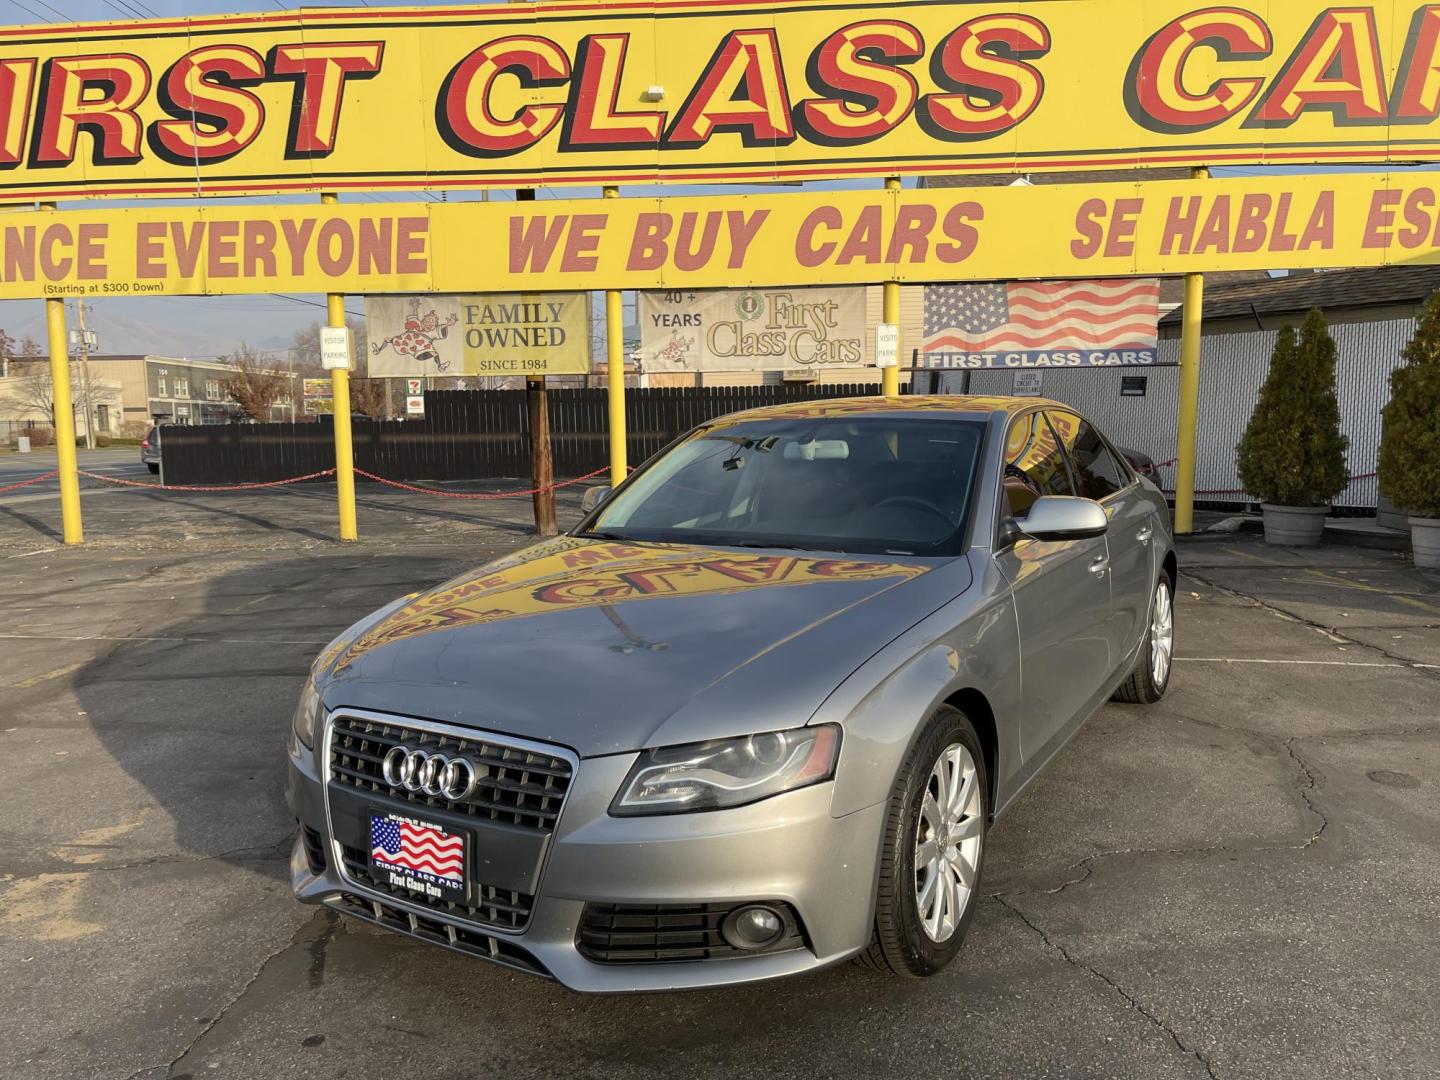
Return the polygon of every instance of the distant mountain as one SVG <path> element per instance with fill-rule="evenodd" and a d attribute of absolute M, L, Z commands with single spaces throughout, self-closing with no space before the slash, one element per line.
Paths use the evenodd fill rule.
<path fill-rule="evenodd" d="M 292 342 L 295 331 L 324 317 L 320 309 L 271 298 L 226 297 L 213 299 L 203 298 L 108 299 L 87 303 L 87 326 L 99 334 L 98 351 L 108 354 L 132 354 L 147 353 L 177 357 L 206 358 L 227 354 L 243 341 L 261 349 L 284 349 Z M 28 336 L 45 347 L 47 334 L 43 301 L 14 301 L 0 303 L 0 328 L 18 342 Z M 67 305 L 68 326 L 75 327 L 74 305 Z"/>

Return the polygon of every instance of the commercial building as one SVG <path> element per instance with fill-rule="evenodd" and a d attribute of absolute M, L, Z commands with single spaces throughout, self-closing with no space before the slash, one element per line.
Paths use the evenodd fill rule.
<path fill-rule="evenodd" d="M 1375 477 L 1381 433 L 1381 411 L 1388 402 L 1390 373 L 1403 363 L 1400 352 L 1413 335 L 1419 309 L 1440 284 L 1440 266 L 1404 266 L 1305 273 L 1278 278 L 1207 285 L 1204 306 L 1196 489 L 1199 502 L 1254 502 L 1239 482 L 1235 449 L 1247 425 L 1267 373 L 1277 331 L 1286 324 L 1298 327 L 1309 309 L 1323 310 L 1337 345 L 1337 390 L 1343 432 L 1350 440 L 1348 467 L 1353 480 L 1334 505 L 1362 511 L 1383 507 Z M 1121 444 L 1148 454 L 1160 463 L 1175 457 L 1181 313 L 1177 310 L 1162 317 L 1159 362 L 1155 367 L 1003 370 L 946 373 L 941 382 L 942 391 L 1009 394 L 1022 385 L 1025 391 L 1063 400 L 1081 409 Z"/>
<path fill-rule="evenodd" d="M 225 392 L 224 384 L 235 369 L 222 362 L 195 360 L 147 354 L 96 355 L 89 358 L 95 373 L 119 384 L 121 391 L 121 420 L 127 431 L 153 423 L 158 416 L 166 423 L 188 425 L 233 423 L 243 419 L 243 414 Z M 292 420 L 295 413 L 299 382 L 297 377 L 290 375 L 293 388 L 270 408 L 270 421 Z"/>

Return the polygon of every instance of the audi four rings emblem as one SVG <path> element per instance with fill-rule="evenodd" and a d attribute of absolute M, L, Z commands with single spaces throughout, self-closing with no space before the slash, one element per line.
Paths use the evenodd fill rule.
<path fill-rule="evenodd" d="M 383 762 L 383 777 L 390 786 L 434 797 L 442 797 L 453 802 L 465 801 L 474 791 L 479 778 L 473 763 L 463 757 L 451 758 L 439 753 L 432 753 L 403 746 L 394 746 L 386 755 Z"/>

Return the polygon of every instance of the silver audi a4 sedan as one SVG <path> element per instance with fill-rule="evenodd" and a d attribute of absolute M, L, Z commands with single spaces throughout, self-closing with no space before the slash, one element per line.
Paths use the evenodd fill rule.
<path fill-rule="evenodd" d="M 978 900 L 988 829 L 1104 701 L 1156 702 L 1170 680 L 1176 563 L 1165 500 L 1087 420 L 1065 405 L 1029 398 L 915 397 L 789 404 L 719 418 L 684 436 L 613 491 L 591 489 L 580 527 L 377 611 L 348 630 L 316 659 L 290 734 L 288 798 L 301 826 L 290 865 L 296 896 L 386 928 L 589 991 L 641 991 L 741 983 L 815 970 L 852 958 L 900 976 L 931 976 L 956 958 Z"/>

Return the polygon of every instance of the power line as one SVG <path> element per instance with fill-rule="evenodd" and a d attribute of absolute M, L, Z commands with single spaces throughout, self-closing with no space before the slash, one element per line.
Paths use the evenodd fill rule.
<path fill-rule="evenodd" d="M 40 13 L 20 2 L 20 0 L 12 0 L 15 6 L 42 22 L 49 23 L 53 21 L 47 17 Z"/>
<path fill-rule="evenodd" d="M 76 22 L 76 20 L 44 0 L 36 0 L 41 6 L 53 12 L 66 22 Z"/>
<path fill-rule="evenodd" d="M 296 303 L 328 310 L 328 304 L 308 300 L 284 294 L 270 293 L 269 295 L 273 296 Z M 365 318 L 364 313 L 351 311 L 345 308 L 345 314 L 358 318 Z"/>

